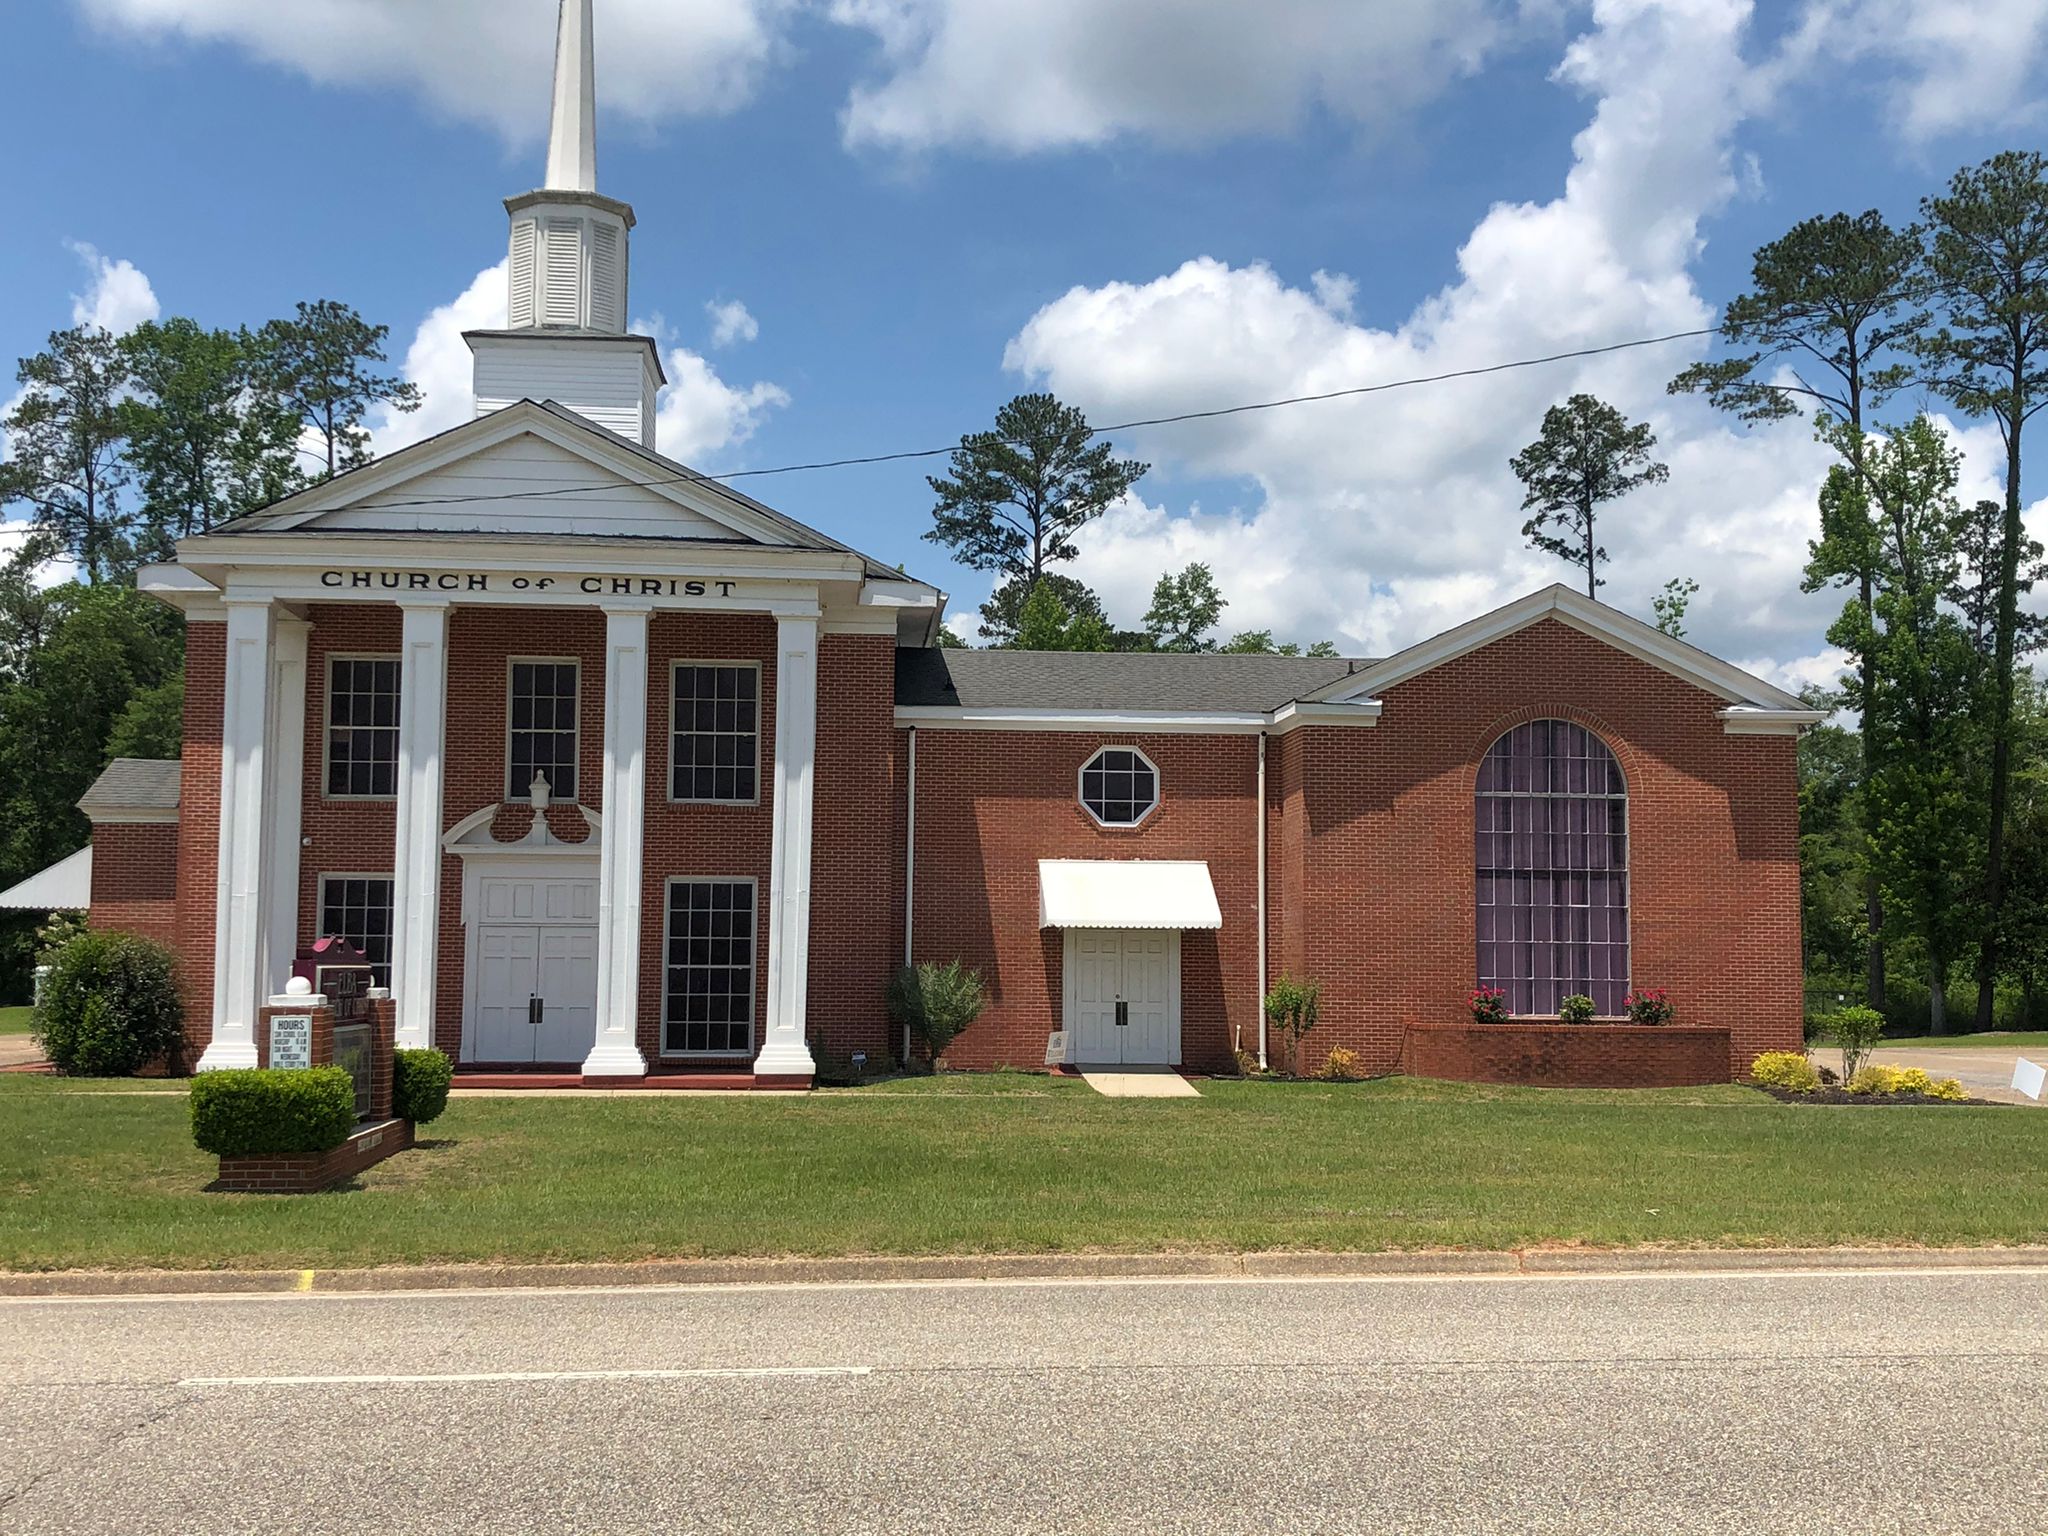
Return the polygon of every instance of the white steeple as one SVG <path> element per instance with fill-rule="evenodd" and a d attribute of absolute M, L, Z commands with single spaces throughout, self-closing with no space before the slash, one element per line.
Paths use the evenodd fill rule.
<path fill-rule="evenodd" d="M 551 135 L 545 185 L 552 190 L 593 192 L 597 190 L 595 144 L 595 76 L 593 36 L 593 0 L 563 0 L 559 24 Z"/>
<path fill-rule="evenodd" d="M 545 187 L 505 201 L 511 219 L 508 332 L 471 332 L 467 338 L 475 355 L 478 411 L 483 415 L 525 398 L 559 403 L 651 447 L 656 393 L 665 380 L 653 340 L 627 335 L 629 239 L 636 220 L 630 205 L 597 192 L 593 0 L 561 0 Z"/>

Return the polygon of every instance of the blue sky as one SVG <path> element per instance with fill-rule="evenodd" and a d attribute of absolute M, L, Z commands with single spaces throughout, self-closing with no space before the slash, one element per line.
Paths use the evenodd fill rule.
<path fill-rule="evenodd" d="M 664 411 L 664 446 L 714 471 L 950 442 L 1023 387 L 1050 386 L 1103 422 L 1265 398 L 1691 328 L 1740 287 L 1751 249 L 1807 214 L 1876 206 L 1901 219 L 1956 166 L 2041 138 L 2048 0 L 1819 0 L 1748 7 L 1735 0 L 1382 0 L 736 0 L 598 0 L 601 186 L 637 205 L 632 311 L 661 321 L 679 391 Z M 117 324 L 147 302 L 215 324 L 259 323 L 303 298 L 340 297 L 391 328 L 445 417 L 466 415 L 457 331 L 495 301 L 506 224 L 497 200 L 539 181 L 553 0 L 32 0 L 0 19 L 0 92 L 11 149 L 10 228 L 0 247 L 0 349 L 15 358 L 94 302 Z M 1825 678 L 1831 600 L 1797 591 L 1820 459 L 1803 426 L 1747 434 L 1661 388 L 1697 347 L 1643 354 L 1128 440 L 1157 469 L 1085 542 L 1078 573 L 1132 623 L 1160 569 L 1207 558 L 1233 603 L 1225 622 L 1370 652 L 1405 644 L 1568 571 L 1524 549 L 1508 456 L 1532 436 L 1544 405 L 1584 386 L 1658 426 L 1673 482 L 1613 513 L 1610 599 L 1639 613 L 1669 575 L 1699 578 L 1694 638 L 1790 681 Z M 915 464 L 751 480 L 748 491 L 949 588 L 969 614 L 989 585 L 921 540 L 931 500 Z M 1996 489 L 1982 431 L 1963 426 L 1975 495 Z M 736 302 L 754 323 L 716 346 L 710 304 Z M 467 303 L 422 337 L 422 321 L 467 294 Z"/>

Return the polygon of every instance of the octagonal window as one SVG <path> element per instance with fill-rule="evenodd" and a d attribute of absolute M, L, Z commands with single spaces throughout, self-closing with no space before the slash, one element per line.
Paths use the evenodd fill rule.
<path fill-rule="evenodd" d="M 1112 828 L 1133 827 L 1144 821 L 1158 806 L 1159 784 L 1157 768 L 1145 755 L 1133 748 L 1103 748 L 1082 767 L 1080 775 L 1080 802 L 1099 824 Z"/>

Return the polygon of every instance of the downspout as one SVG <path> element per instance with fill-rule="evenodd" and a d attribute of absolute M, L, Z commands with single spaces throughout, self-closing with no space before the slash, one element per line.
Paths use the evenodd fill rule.
<path fill-rule="evenodd" d="M 914 964 L 914 896 L 916 852 L 917 727 L 910 726 L 907 733 L 905 905 L 904 920 L 905 925 L 903 962 L 906 968 Z M 902 1061 L 907 1068 L 911 1056 L 912 1042 L 910 1025 L 904 1025 Z"/>
<path fill-rule="evenodd" d="M 1267 848 L 1267 732 L 1258 735 L 1256 832 L 1257 854 L 1257 967 L 1258 1064 L 1262 1072 L 1267 1069 L 1267 1023 L 1264 1002 L 1267 993 L 1268 945 L 1267 920 L 1268 893 Z"/>

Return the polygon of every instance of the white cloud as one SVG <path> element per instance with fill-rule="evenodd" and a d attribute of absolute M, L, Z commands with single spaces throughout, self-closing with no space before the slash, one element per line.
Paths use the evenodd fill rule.
<path fill-rule="evenodd" d="M 1698 350 L 1679 344 L 1568 364 L 1150 431 L 1122 444 L 1175 475 L 1250 482 L 1249 505 L 1171 515 L 1135 499 L 1083 533 L 1079 573 L 1097 587 L 1119 621 L 1135 620 L 1159 571 L 1199 558 L 1214 565 L 1232 602 L 1225 629 L 1268 628 L 1299 641 L 1332 636 L 1352 652 L 1386 653 L 1572 571 L 1526 548 L 1510 456 L 1535 436 L 1544 408 L 1576 389 L 1590 390 L 1657 428 L 1672 480 L 1611 510 L 1600 533 L 1614 557 L 1603 597 L 1647 618 L 1650 597 L 1675 574 L 1702 582 L 1688 622 L 1693 638 L 1726 654 L 1797 660 L 1814 654 L 1834 600 L 1798 591 L 1825 456 L 1802 423 L 1746 431 L 1663 386 Z M 1391 327 L 1356 320 L 1360 290 L 1326 273 L 1297 288 L 1268 267 L 1195 259 L 1152 281 L 1076 289 L 1040 310 L 1010 343 L 1006 364 L 1106 421 L 1324 391 L 1701 327 L 1713 317 L 1689 273 L 1701 247 L 1700 222 L 1741 190 L 1729 139 L 1778 76 L 1779 59 L 1756 68 L 1742 55 L 1750 8 L 1741 0 L 1599 0 L 1591 30 L 1569 47 L 1555 77 L 1596 100 L 1560 197 L 1492 207 L 1458 252 L 1458 278 Z"/>
<path fill-rule="evenodd" d="M 1923 141 L 1957 131 L 2039 124 L 2048 108 L 2048 0 L 1821 0 L 1814 10 L 1824 44 L 1836 56 L 1854 65 L 1882 59 L 1892 70 L 1879 87 L 1888 97 L 1896 129 L 1908 140 Z"/>
<path fill-rule="evenodd" d="M 789 406 L 791 397 L 781 386 L 766 381 L 740 387 L 727 384 L 705 358 L 679 345 L 667 351 L 665 362 L 671 384 L 661 392 L 657 414 L 657 446 L 664 455 L 695 465 L 701 459 L 741 445 L 750 439 L 771 411 Z"/>
<path fill-rule="evenodd" d="M 160 318 L 161 308 L 148 277 L 126 259 L 111 260 L 88 242 L 69 242 L 69 247 L 85 266 L 89 280 L 85 293 L 72 295 L 72 324 L 103 330 L 115 335 L 124 335 L 139 325 Z"/>
<path fill-rule="evenodd" d="M 1316 108 L 1369 124 L 1394 119 L 1478 65 L 1512 22 L 1508 0 L 1170 0 L 831 0 L 832 18 L 874 36 L 886 71 L 880 81 L 854 89 L 843 128 L 849 144 L 918 148 L 944 143 L 975 143 L 1013 151 L 1102 143 L 1128 133 L 1181 142 L 1286 130 Z"/>
<path fill-rule="evenodd" d="M 752 342 L 759 337 L 759 324 L 742 301 L 708 301 L 705 307 L 712 324 L 711 345 L 715 348 L 724 348 L 740 343 Z"/>
<path fill-rule="evenodd" d="M 508 322 L 509 292 L 506 261 L 482 271 L 459 297 L 433 310 L 420 324 L 401 364 L 402 376 L 419 387 L 424 398 L 421 410 L 406 415 L 380 406 L 371 423 L 375 449 L 379 457 L 452 428 L 475 417 L 473 356 L 463 337 L 465 331 L 504 328 Z"/>
<path fill-rule="evenodd" d="M 558 0 L 171 0 L 73 0 L 87 17 L 108 32 L 146 38 L 230 44 L 324 84 L 405 87 L 450 116 L 487 124 L 515 141 L 530 142 L 545 132 Z M 646 123 L 674 114 L 729 112 L 750 99 L 763 73 L 784 49 L 783 29 L 802 0 L 605 0 L 595 38 L 605 108 Z"/>

